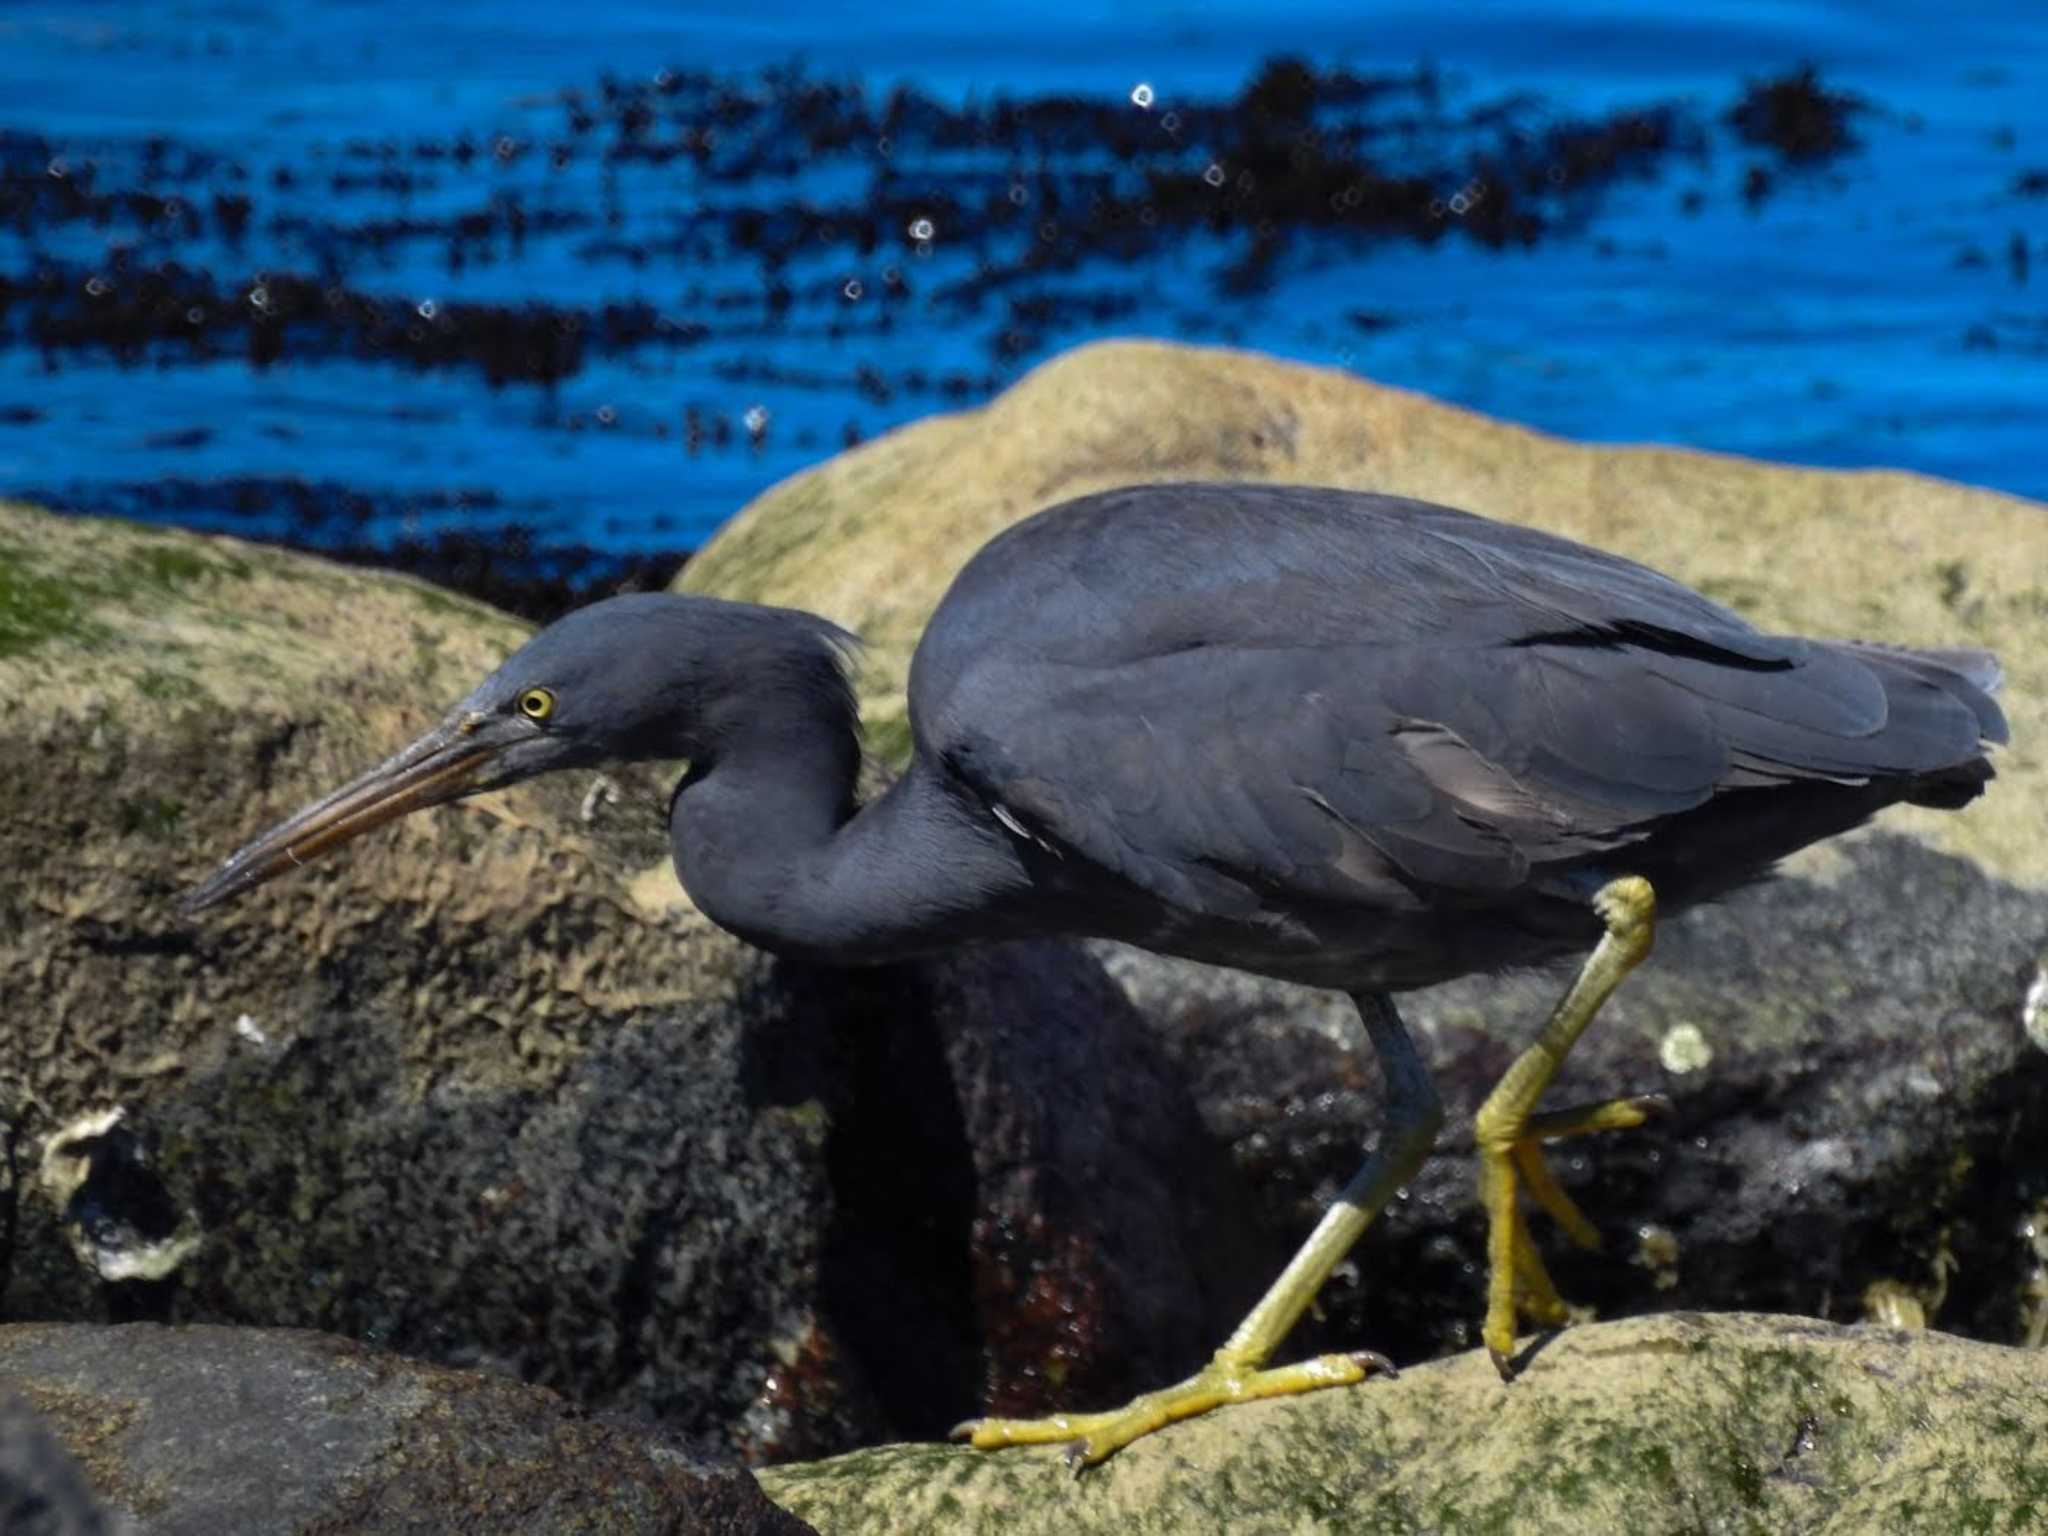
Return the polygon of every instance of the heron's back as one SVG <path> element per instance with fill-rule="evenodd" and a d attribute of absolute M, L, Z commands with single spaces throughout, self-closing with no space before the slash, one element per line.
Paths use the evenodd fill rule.
<path fill-rule="evenodd" d="M 1295 487 L 1191 485 L 1130 488 L 1054 507 L 1000 535 L 968 564 L 936 614 L 913 663 L 910 704 L 919 751 L 1014 828 L 1097 931 L 1227 964 L 1343 985 L 1408 985 L 1569 949 L 1591 935 L 1572 876 L 1588 871 L 1644 873 L 1673 907 L 1755 879 L 1786 854 L 1900 801 L 1961 805 L 1991 776 L 1983 744 L 2004 739 L 1991 657 L 1763 635 L 1727 609 L 1644 567 L 1546 534 L 1402 499 Z"/>

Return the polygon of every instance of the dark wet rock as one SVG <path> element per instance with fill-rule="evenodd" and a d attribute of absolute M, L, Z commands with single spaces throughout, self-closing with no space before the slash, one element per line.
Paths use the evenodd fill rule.
<path fill-rule="evenodd" d="M 1662 925 L 1653 955 L 1590 1028 L 1546 1102 L 1555 1106 L 1647 1092 L 1669 1095 L 1673 1110 L 1642 1130 L 1565 1143 L 1553 1156 L 1561 1181 L 1609 1239 L 1603 1255 L 1576 1252 L 1539 1215 L 1531 1219 L 1563 1291 L 1607 1315 L 1696 1307 L 1780 1311 L 1856 1322 L 1867 1286 L 1887 1280 L 1927 1289 L 1952 1268 L 1933 1320 L 1946 1330 L 2004 1343 L 2023 1337 L 2037 1257 L 2021 1229 L 2048 1189 L 2048 1054 L 2022 1028 L 2026 995 L 2048 950 L 2048 895 L 2019 888 L 1902 837 L 1880 835 L 1850 842 L 1822 878 L 1796 874 Z M 1109 964 L 1186 1068 L 1210 1129 L 1233 1147 L 1275 1230 L 1303 1232 L 1359 1162 L 1379 1123 L 1378 1073 L 1343 1004 L 1276 984 L 1119 950 Z M 1484 1307 L 1485 1227 L 1475 1194 L 1470 1115 L 1560 993 L 1568 972 L 1465 979 L 1400 1001 L 1446 1100 L 1449 1120 L 1436 1155 L 1322 1298 L 1324 1324 L 1303 1334 L 1303 1347 L 1375 1346 L 1404 1361 L 1468 1346 Z"/>
<path fill-rule="evenodd" d="M 967 1414 L 940 1411 L 966 1401 L 1008 1415 L 1052 1411 L 1078 1401 L 1115 1401 L 1193 1370 L 1236 1322 L 1287 1254 L 1280 1242 L 1260 1242 L 1251 1197 L 1220 1146 L 1205 1135 L 1180 1073 L 1117 988 L 1063 945 L 1013 944 L 960 953 L 919 972 L 911 990 L 858 973 L 809 973 L 803 990 L 830 989 L 849 1021 L 832 1053 L 807 1059 L 806 1071 L 829 1073 L 853 1099 L 833 1148 L 837 1206 L 826 1257 L 837 1317 L 865 1320 L 864 1360 L 878 1363 L 872 1378 L 893 1422 L 935 1438 Z M 865 1251 L 868 1257 L 839 1269 L 838 1258 Z"/>
<path fill-rule="evenodd" d="M 9 1536 L 109 1536 L 110 1523 L 75 1462 L 57 1442 L 4 1369 L 0 1367 L 0 1531 Z"/>
<path fill-rule="evenodd" d="M 5 1127 L 4 1302 L 12 1317 L 138 1316 L 321 1328 L 446 1363 L 491 1366 L 761 1459 L 820 1453 L 892 1434 L 936 1433 L 989 1398 L 1031 1405 L 1063 1381 L 1114 1391 L 1186 1362 L 1230 1325 L 1243 1283 L 1200 1255 L 1253 1251 L 1227 1176 L 1188 1201 L 1176 1193 L 1209 1152 L 1191 1105 L 1131 1008 L 1078 949 L 1035 944 L 850 976 L 777 966 L 683 908 L 666 858 L 663 774 L 575 778 L 432 817 L 201 922 L 177 914 L 175 893 L 263 821 L 381 755 L 473 684 L 522 634 L 510 620 L 418 585 L 228 542 L 0 508 L 12 604 L 0 607 L 0 672 L 18 729 L 0 739 L 1 854 L 19 877 L 0 891 L 0 1125 Z M 47 1141 L 66 1126 L 60 1180 L 31 1192 Z M 144 1250 L 177 1256 L 143 1274 Z"/>
<path fill-rule="evenodd" d="M 396 1536 L 400 1533 L 648 1533 L 653 1536 L 797 1536 L 811 1527 L 767 1501 L 744 1468 L 702 1462 L 633 1424 L 588 1418 L 553 1393 L 485 1373 L 439 1370 L 329 1336 L 298 1331 L 134 1325 L 0 1325 L 0 1377 L 36 1407 L 127 1531 L 143 1536 L 233 1532 L 256 1536 Z M 106 1529 L 77 1523 L 54 1533 Z"/>

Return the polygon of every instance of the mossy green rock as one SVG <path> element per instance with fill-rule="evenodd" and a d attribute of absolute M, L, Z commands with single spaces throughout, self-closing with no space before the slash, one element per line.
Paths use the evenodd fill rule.
<path fill-rule="evenodd" d="M 177 910 L 176 896 L 242 839 L 415 735 L 525 637 L 524 625 L 426 584 L 218 538 L 0 505 L 0 961 L 0 1131 L 9 1152 L 0 1176 L 0 1303 L 12 1317 L 97 1317 L 104 1304 L 33 1185 L 46 1137 L 79 1116 L 120 1108 L 171 1208 L 202 1238 L 177 1271 L 168 1306 L 175 1317 L 327 1328 L 444 1358 L 494 1360 L 579 1394 L 736 1432 L 766 1377 L 818 1335 L 815 1274 L 828 1196 L 817 1105 L 755 1103 L 740 1036 L 747 992 L 763 985 L 763 961 L 688 912 L 642 893 L 650 869 L 670 887 L 657 781 L 615 775 L 610 799 L 567 777 L 408 822 L 252 900 L 195 920 Z"/>
<path fill-rule="evenodd" d="M 1389 1381 L 1222 1410 L 1151 1435 L 1075 1479 L 1052 1448 L 987 1453 L 934 1445 L 889 1447 L 761 1474 L 768 1496 L 828 1535 L 1142 1536 L 1215 1531 L 1343 1536 L 1576 1536 L 1619 1531 L 1635 1536 L 1867 1536 L 1894 1531 L 1999 1536 L 2048 1528 L 2048 1354 L 1913 1334 L 1746 1314 L 1669 1316 L 1571 1329 L 1537 1354 L 1517 1382 L 1504 1387 L 1482 1352 L 1414 1368 Z"/>
<path fill-rule="evenodd" d="M 0 1316 L 97 1319 L 110 1299 L 72 1250 L 82 1231 L 170 1280 L 134 1305 L 175 1320 L 319 1328 L 447 1363 L 489 1362 L 595 1406 L 634 1411 L 758 1456 L 809 1454 L 944 1426 L 992 1395 L 1028 1408 L 1049 1379 L 1135 1390 L 1230 1325 L 1203 1251 L 1257 1252 L 1169 1193 L 1205 1152 L 1199 1121 L 1126 1001 L 1086 956 L 1063 944 L 1008 946 L 850 976 L 782 966 L 711 926 L 684 903 L 669 864 L 662 772 L 569 773 L 406 820 L 246 899 L 189 918 L 176 899 L 231 848 L 416 735 L 524 639 L 523 625 L 422 583 L 220 538 L 0 505 L 0 1131 Z M 123 1112 L 92 1153 L 96 1182 L 39 1187 L 38 1168 L 53 1132 Z M 1073 1199 L 1113 1157 L 1120 1173 L 1107 1197 Z"/>

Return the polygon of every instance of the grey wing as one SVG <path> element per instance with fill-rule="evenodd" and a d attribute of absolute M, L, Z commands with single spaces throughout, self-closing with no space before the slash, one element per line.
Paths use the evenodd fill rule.
<path fill-rule="evenodd" d="M 1275 898 L 1399 908 L 1488 899 L 1521 886 L 1542 870 L 1611 854 L 1725 791 L 1815 780 L 1854 785 L 1933 774 L 1972 760 L 2004 730 L 1995 705 L 1968 679 L 1927 658 L 1748 634 L 1739 654 L 1683 634 L 1642 632 L 1608 641 L 1536 639 L 1482 647 L 1209 648 L 1096 669 L 1053 668 L 1003 679 L 1002 697 L 1029 702 L 954 735 L 946 750 L 951 766 L 1010 821 L 1047 845 L 1102 866 L 1182 908 L 1228 918 L 1269 910 Z"/>
<path fill-rule="evenodd" d="M 1540 867 L 1591 858 L 1637 841 L 1724 791 L 1803 781 L 1911 780 L 1972 762 L 2005 726 L 1991 699 L 1996 664 L 1978 653 L 1917 653 L 1760 634 L 1736 615 L 1652 570 L 1548 534 L 1400 499 L 1285 486 L 1146 486 L 1082 499 L 1018 524 L 972 560 L 935 616 L 912 668 L 912 713 L 921 748 L 944 757 L 975 792 L 1045 842 L 1111 869 L 1176 904 L 1218 914 L 1257 911 L 1267 895 L 1392 905 L 1479 898 L 1516 887 Z"/>

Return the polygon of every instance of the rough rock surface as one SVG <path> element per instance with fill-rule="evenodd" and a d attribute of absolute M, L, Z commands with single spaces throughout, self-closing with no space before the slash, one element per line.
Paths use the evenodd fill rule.
<path fill-rule="evenodd" d="M 123 1530 L 139 1536 L 292 1536 L 475 1532 L 480 1536 L 565 1536 L 576 1532 L 686 1536 L 798 1536 L 809 1527 L 768 1502 L 743 1467 L 703 1465 L 633 1427 L 586 1418 L 555 1394 L 489 1374 L 431 1368 L 328 1336 L 299 1331 L 132 1325 L 0 1325 L 0 1377 L 26 1398 L 79 1462 Z"/>
<path fill-rule="evenodd" d="M 1789 879 L 1664 926 L 1656 954 L 1583 1041 L 1551 1103 L 1662 1090 L 1677 1112 L 1643 1133 L 1572 1144 L 1558 1160 L 1566 1183 L 1611 1233 L 1608 1257 L 1573 1255 L 1538 1225 L 1569 1294 L 1604 1310 L 1743 1305 L 1857 1318 L 1866 1286 L 1886 1280 L 1936 1295 L 1936 1270 L 1951 1271 L 1941 1322 L 1993 1340 L 2019 1337 L 2043 1261 L 2026 1232 L 2048 1186 L 2048 508 L 1907 474 L 1808 471 L 1682 451 L 1575 445 L 1349 376 L 1244 353 L 1147 343 L 1104 343 L 1056 358 L 983 409 L 918 423 L 783 483 L 737 517 L 681 574 L 680 588 L 814 608 L 869 639 L 866 704 L 878 750 L 904 750 L 903 687 L 912 643 L 955 569 L 999 529 L 1053 501 L 1133 480 L 1242 478 L 1356 486 L 1436 499 L 1589 540 L 1671 571 L 1770 628 L 1995 648 L 2005 660 L 2014 740 L 1987 795 L 1961 815 L 1888 811 L 1877 830 L 1793 861 Z M 1185 1070 L 1211 1130 L 1229 1143 L 1263 1199 L 1270 1233 L 1299 1235 L 1358 1163 L 1378 1124 L 1378 1076 L 1344 1000 L 1106 946 L 1101 951 Z M 1470 1160 L 1469 1115 L 1562 988 L 1563 974 L 1468 979 L 1403 1001 L 1452 1116 L 1440 1153 L 1324 1297 L 1323 1345 L 1367 1343 L 1409 1360 L 1466 1344 L 1482 1304 L 1483 1249 Z"/>
<path fill-rule="evenodd" d="M 1579 1254 L 1540 1216 L 1533 1226 L 1567 1297 L 1607 1315 L 1675 1307 L 1738 1307 L 1858 1321 L 1871 1284 L 1905 1284 L 1944 1329 L 2012 1342 L 2040 1315 L 2044 1254 L 2032 1238 L 2048 1183 L 2048 1054 L 2023 1028 L 2029 982 L 2048 947 L 2048 899 L 1900 836 L 1877 835 L 1729 902 L 1665 924 L 1651 960 L 1617 995 L 1575 1051 L 1548 1102 L 1561 1105 L 1649 1091 L 1669 1096 L 1673 1111 L 1640 1131 L 1567 1143 L 1552 1158 L 1564 1185 L 1608 1236 L 1602 1254 Z M 1377 1130 L 1380 1081 L 1346 1002 L 1257 979 L 1116 949 L 1106 959 L 1185 1067 L 1210 1129 L 1235 1149 L 1275 1231 L 1305 1231 Z M 1451 1115 L 1434 1157 L 1321 1298 L 1322 1323 L 1305 1328 L 1299 1348 L 1376 1347 L 1405 1362 L 1473 1344 L 1484 1304 L 1485 1226 L 1476 1199 L 1470 1115 L 1562 989 L 1562 973 L 1469 978 L 1400 1000 L 1402 1010 L 1432 1066 Z"/>
<path fill-rule="evenodd" d="M 9 1536 L 108 1536 L 110 1524 L 76 1463 L 62 1448 L 27 1401 L 0 1376 L 0 1531 Z"/>
<path fill-rule="evenodd" d="M 574 776 L 413 820 L 228 910 L 186 922 L 171 898 L 240 838 L 413 735 L 519 640 L 517 625 L 424 587 L 218 539 L 0 511 L 0 1125 L 0 1303 L 11 1316 L 131 1315 L 321 1327 L 448 1363 L 487 1364 L 763 1457 L 807 1455 L 887 1434 L 929 1434 L 982 1401 L 1012 1412 L 1112 1397 L 1183 1370 L 1209 1346 L 1375 1127 L 1376 1088 L 1339 1003 L 1125 955 L 1113 963 L 1152 1029 L 1073 951 L 1039 945 L 853 978 L 775 964 L 718 934 L 677 900 L 659 824 L 662 775 Z M 2048 1039 L 2048 794 L 2048 515 L 2019 500 L 1909 476 L 1812 473 L 1676 452 L 1581 448 L 1339 375 L 1234 353 L 1125 343 L 1060 358 L 981 411 L 932 420 L 851 452 L 761 498 L 684 575 L 690 588 L 814 607 L 868 634 L 875 750 L 904 750 L 901 684 L 911 641 L 954 568 L 999 527 L 1059 497 L 1130 480 L 1230 476 L 1377 486 L 1539 522 L 1652 561 L 1772 626 L 1998 648 L 2016 740 L 1988 797 L 1963 815 L 1888 814 L 1892 833 L 1800 865 L 1795 881 L 1679 922 L 1591 1040 L 1562 1094 L 1667 1087 L 1678 1114 L 1653 1131 L 1574 1150 L 1564 1175 L 1612 1229 L 1659 1220 L 1671 1229 L 1602 1261 L 1559 1259 L 1567 1286 L 1611 1309 L 1742 1300 L 1849 1316 L 1873 1279 L 1921 1287 L 1959 1260 L 1937 1316 L 1991 1338 L 2015 1337 L 2044 1256 L 2020 1231 L 2048 1193 L 2041 1050 Z M 1456 1344 L 1477 1306 L 1476 1224 L 1453 1136 L 1357 1267 L 1331 1294 L 1333 1334 L 1416 1358 Z M 1461 1118 L 1549 1000 L 1553 978 L 1466 982 L 1408 1005 Z M 57 1205 L 31 1192 L 51 1133 L 118 1107 Z M 73 1256 L 114 1247 L 183 1255 L 168 1280 L 103 1286 Z"/>
<path fill-rule="evenodd" d="M 1522 1378 L 1505 1388 L 1479 1350 L 1355 1387 L 1224 1409 L 1145 1438 L 1075 1479 L 1052 1447 L 985 1453 L 945 1446 L 893 1446 L 762 1474 L 765 1491 L 828 1536 L 918 1532 L 1137 1536 L 1215 1530 L 1370 1536 L 1433 1532 L 1470 1536 L 1567 1536 L 1626 1531 L 1633 1535 L 1864 1536 L 1878 1532 L 1967 1532 L 2011 1536 L 2048 1526 L 2048 1355 L 1946 1337 L 1743 1314 L 1679 1314 L 1568 1330 L 1535 1356 Z"/>
<path fill-rule="evenodd" d="M 412 820 L 233 907 L 187 920 L 174 895 L 248 834 L 409 738 L 522 638 L 504 618 L 419 585 L 223 540 L 0 509 L 0 991 L 0 1278 L 11 1317 L 131 1316 L 321 1328 L 446 1363 L 495 1365 L 594 1405 L 635 1410 L 759 1457 L 821 1453 L 879 1436 L 935 1433 L 985 1399 L 1037 1407 L 1056 1381 L 1136 1386 L 1197 1353 L 1243 1299 L 1180 1255 L 1253 1246 L 1170 1193 L 1206 1154 L 1200 1123 L 1129 1006 L 1077 950 L 1044 944 L 862 975 L 801 975 L 720 934 L 679 902 L 661 823 L 665 776 L 566 777 Z M 73 1251 L 130 1257 L 149 1246 L 184 1257 L 162 1281 L 103 1286 Z M 48 1191 L 33 1194 L 47 1141 L 68 1126 L 91 1154 Z"/>

